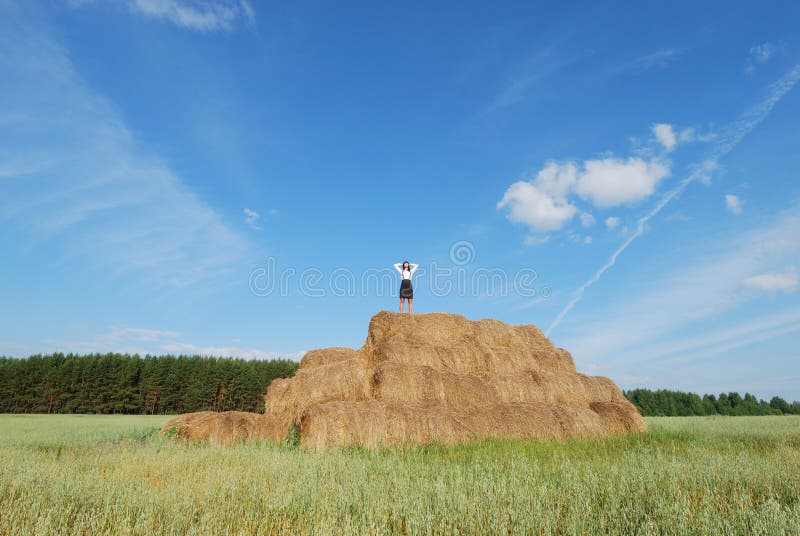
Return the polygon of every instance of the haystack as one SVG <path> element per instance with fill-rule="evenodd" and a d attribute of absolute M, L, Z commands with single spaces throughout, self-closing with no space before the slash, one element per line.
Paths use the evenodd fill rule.
<path fill-rule="evenodd" d="M 599 437 L 645 431 L 645 421 L 609 378 L 578 374 L 569 351 L 555 347 L 535 325 L 511 326 L 493 319 L 471 321 L 459 315 L 440 313 L 409 315 L 381 312 L 371 318 L 365 344 L 360 349 L 332 348 L 309 351 L 303 358 L 294 378 L 274 380 L 265 394 L 265 414 L 203 412 L 179 416 L 166 424 L 161 433 L 173 430 L 179 438 L 227 444 L 241 440 L 283 440 L 290 431 L 299 429 L 301 444 L 317 450 L 338 446 L 359 445 L 374 447 L 435 442 L 450 444 L 495 437 L 526 439 L 557 439 Z"/>

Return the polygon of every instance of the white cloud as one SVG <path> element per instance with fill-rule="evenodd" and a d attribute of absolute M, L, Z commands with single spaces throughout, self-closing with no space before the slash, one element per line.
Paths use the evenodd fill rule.
<path fill-rule="evenodd" d="M 612 230 L 618 226 L 620 222 L 621 221 L 619 217 L 609 217 L 605 220 L 605 224 L 607 228 L 607 229 Z"/>
<path fill-rule="evenodd" d="M 256 230 L 260 231 L 263 228 L 257 223 L 261 217 L 259 213 L 248 208 L 244 208 L 243 212 L 245 215 L 245 219 L 246 223 Z"/>
<path fill-rule="evenodd" d="M 658 123 L 652 125 L 651 129 L 658 141 L 664 148 L 667 151 L 672 151 L 675 147 L 677 143 L 676 135 L 673 129 L 672 125 L 664 123 Z"/>
<path fill-rule="evenodd" d="M 776 292 L 791 293 L 797 290 L 798 284 L 798 272 L 795 268 L 790 268 L 783 272 L 779 272 L 765 273 L 749 277 L 743 280 L 742 284 L 746 287 L 764 292 Z"/>
<path fill-rule="evenodd" d="M 769 115 L 775 106 L 800 80 L 800 65 L 796 65 L 771 86 L 767 96 L 746 110 L 734 121 L 728 125 L 714 147 L 710 157 L 691 167 L 692 172 L 669 191 L 643 216 L 637 220 L 636 229 L 611 255 L 607 261 L 597 269 L 594 275 L 575 290 L 570 300 L 555 318 L 545 333 L 549 335 L 581 300 L 587 289 L 599 281 L 606 272 L 615 266 L 617 260 L 634 241 L 643 235 L 647 223 L 692 183 L 699 180 L 703 181 L 714 170 L 719 167 L 720 159 L 732 151 L 747 134 Z"/>
<path fill-rule="evenodd" d="M 497 206 L 498 209 L 509 207 L 509 212 L 506 217 L 511 221 L 528 225 L 532 231 L 537 232 L 557 230 L 562 228 L 566 222 L 576 214 L 577 208 L 562 198 L 554 197 L 545 189 L 552 188 L 553 184 L 545 184 L 543 188 L 537 181 L 518 181 L 510 186 Z"/>
<path fill-rule="evenodd" d="M 527 224 L 533 232 L 560 230 L 579 210 L 573 195 L 587 201 L 599 209 L 633 204 L 649 197 L 655 192 L 658 184 L 670 174 L 669 162 L 654 156 L 653 145 L 651 141 L 648 146 L 634 152 L 637 156 L 622 159 L 611 156 L 579 162 L 568 161 L 563 163 L 549 162 L 530 181 L 519 181 L 511 185 L 497 205 L 498 209 L 509 207 L 508 220 Z M 667 153 L 673 150 L 679 143 L 715 140 L 716 136 L 712 134 L 699 135 L 693 126 L 679 132 L 669 123 L 655 123 L 650 127 L 657 141 Z M 716 168 L 716 160 L 708 159 L 693 171 L 692 179 L 710 180 L 710 175 Z M 583 210 L 580 214 L 581 225 L 586 228 L 594 224 L 596 218 L 590 213 Z M 638 138 L 631 142 L 639 145 Z"/>
<path fill-rule="evenodd" d="M 584 237 L 584 244 L 588 244 L 587 245 L 592 243 L 592 236 L 588 235 Z"/>
<path fill-rule="evenodd" d="M 552 322 L 546 333 L 553 330 L 582 298 L 586 290 L 600 280 L 605 273 L 615 265 L 617 259 L 631 244 L 643 234 L 647 223 L 692 183 L 698 181 L 705 183 L 711 180 L 712 174 L 720 168 L 720 160 L 732 150 L 754 128 L 767 117 L 774 107 L 800 81 L 800 65 L 796 65 L 773 84 L 765 97 L 745 111 L 722 130 L 719 136 L 708 137 L 716 142 L 708 157 L 690 166 L 690 173 L 664 195 L 645 215 L 638 219 L 635 231 L 620 245 L 590 279 L 576 289 L 572 298 Z M 572 191 L 600 208 L 632 203 L 645 198 L 653 193 L 658 183 L 670 173 L 667 165 L 655 159 L 647 161 L 640 157 L 630 158 L 626 161 L 611 157 L 602 159 L 585 161 Z M 526 194 L 539 204 L 550 209 L 555 203 L 551 196 L 537 190 L 533 181 L 527 183 L 520 181 L 510 186 L 496 208 L 502 208 L 511 204 L 513 209 L 535 204 L 518 202 L 512 205 L 513 200 L 522 201 L 527 196 L 510 194 Z M 571 209 L 571 213 L 561 218 L 551 229 L 560 229 L 574 214 L 577 208 L 565 199 L 558 199 L 562 207 Z M 513 210 L 507 217 L 513 221 L 524 221 L 525 210 Z M 693 136 L 694 132 L 686 132 L 686 138 Z M 544 203 L 543 196 L 549 203 Z"/>
<path fill-rule="evenodd" d="M 626 161 L 611 157 L 597 160 L 589 160 L 584 163 L 585 168 L 573 190 L 582 198 L 589 199 L 595 206 L 603 208 L 626 204 L 631 204 L 649 197 L 655 190 L 656 185 L 670 173 L 667 166 L 655 160 L 647 161 L 640 158 L 628 158 Z"/>
<path fill-rule="evenodd" d="M 743 209 L 742 207 L 743 203 L 739 197 L 735 195 L 731 194 L 726 194 L 724 198 L 726 207 L 728 211 L 734 214 L 741 214 Z"/>
<path fill-rule="evenodd" d="M 506 191 L 503 197 L 497 204 L 498 209 L 508 208 L 507 217 L 510 221 L 527 225 L 533 233 L 559 230 L 580 211 L 569 199 L 569 195 L 576 194 L 592 201 L 597 207 L 606 207 L 635 202 L 652 194 L 658 182 L 668 174 L 668 168 L 656 160 L 646 161 L 639 158 L 630 158 L 626 161 L 610 157 L 600 160 L 589 160 L 584 162 L 581 168 L 575 162 L 557 163 L 551 162 L 545 165 L 532 180 L 515 182 Z M 595 221 L 591 214 L 584 212 L 580 214 L 581 226 L 590 227 Z"/>
<path fill-rule="evenodd" d="M 242 20 L 251 23 L 255 20 L 255 12 L 249 0 L 125 0 L 125 4 L 130 12 L 150 19 L 170 22 L 179 27 L 197 31 L 230 31 Z M 73 0 L 70 5 L 77 7 L 92 3 L 94 0 Z"/>
<path fill-rule="evenodd" d="M 550 195 L 558 199 L 564 199 L 575 184 L 577 180 L 578 172 L 577 166 L 573 163 L 569 162 L 562 165 L 552 162 L 550 162 L 538 173 L 535 182 L 537 186 Z"/>

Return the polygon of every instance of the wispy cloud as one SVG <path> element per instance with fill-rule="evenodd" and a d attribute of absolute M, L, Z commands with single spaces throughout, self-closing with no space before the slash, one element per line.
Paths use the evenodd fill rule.
<path fill-rule="evenodd" d="M 170 343 L 163 346 L 164 350 L 169 353 L 227 357 L 235 357 L 239 358 L 260 360 L 283 359 L 299 361 L 305 353 L 305 351 L 300 351 L 287 353 L 283 353 L 252 348 L 244 348 L 236 346 L 206 346 L 187 343 Z"/>
<path fill-rule="evenodd" d="M 251 23 L 255 20 L 255 11 L 248 0 L 124 0 L 124 4 L 131 13 L 154 20 L 169 22 L 179 27 L 192 30 L 209 32 L 218 31 L 230 31 L 242 22 Z M 78 7 L 95 3 L 101 0 L 73 0 L 69 3 L 74 7 Z"/>
<path fill-rule="evenodd" d="M 561 45 L 564 41 L 562 37 L 551 44 L 540 49 L 531 55 L 517 67 L 482 112 L 487 113 L 507 108 L 517 104 L 533 96 L 537 88 L 544 84 L 546 80 L 562 69 L 580 60 L 583 55 L 564 53 Z"/>
<path fill-rule="evenodd" d="M 524 245 L 529 246 L 536 246 L 545 244 L 549 242 L 549 236 L 546 235 L 542 236 L 533 235 L 529 235 L 523 240 Z"/>
<path fill-rule="evenodd" d="M 45 339 L 40 343 L 43 348 L 38 348 L 37 351 L 55 351 L 67 353 L 101 353 L 114 352 L 144 355 L 160 353 L 159 346 L 180 337 L 180 333 L 172 331 L 166 331 L 153 329 L 121 326 L 110 326 L 103 331 L 82 339 L 67 340 L 63 339 Z"/>
<path fill-rule="evenodd" d="M 661 48 L 630 60 L 621 64 L 617 71 L 620 72 L 629 72 L 637 74 L 650 70 L 657 70 L 666 69 L 688 50 L 685 48 Z"/>
<path fill-rule="evenodd" d="M 765 119 L 774 107 L 800 80 L 800 64 L 797 64 L 772 86 L 766 97 L 754 106 L 747 110 L 724 130 L 708 158 L 697 165 L 691 173 L 663 196 L 661 200 L 647 213 L 637 221 L 636 229 L 612 254 L 608 261 L 599 268 L 594 275 L 577 289 L 568 303 L 556 317 L 547 330 L 548 335 L 554 330 L 581 299 L 588 288 L 600 280 L 604 273 L 614 266 L 619 256 L 638 238 L 644 233 L 646 224 L 689 185 L 698 180 L 707 180 L 708 176 L 719 166 L 719 161 L 726 155 L 754 128 Z"/>
<path fill-rule="evenodd" d="M 178 332 L 144 328 L 117 326 L 111 326 L 103 331 L 83 340 L 72 340 L 50 339 L 42 341 L 45 351 L 53 351 L 79 353 L 98 353 L 115 352 L 145 355 L 179 354 L 252 359 L 286 359 L 298 361 L 306 351 L 284 353 L 254 348 L 246 348 L 234 345 L 222 346 L 200 345 L 182 341 L 182 334 Z M 20 351 L 15 351 L 16 355 L 22 355 Z"/>
<path fill-rule="evenodd" d="M 15 229 L 19 244 L 34 248 L 56 238 L 55 259 L 86 259 L 90 265 L 113 274 L 132 273 L 161 287 L 175 287 L 213 279 L 234 277 L 236 267 L 252 248 L 248 242 L 226 225 L 221 215 L 191 191 L 162 159 L 141 147 L 110 102 L 90 89 L 73 67 L 67 50 L 49 37 L 35 22 L 15 19 L 13 8 L 0 24 L 0 56 L 3 62 L 4 83 L 0 85 L 0 116 L 13 113 L 23 119 L 0 122 L 0 160 L 13 162 L 0 182 L 0 222 Z"/>
<path fill-rule="evenodd" d="M 693 217 L 681 211 L 675 211 L 664 217 L 665 221 L 670 221 L 689 222 L 693 221 Z"/>
<path fill-rule="evenodd" d="M 745 66 L 744 70 L 746 74 L 753 74 L 758 66 L 767 63 L 770 59 L 774 57 L 776 53 L 784 51 L 784 45 L 780 44 L 776 44 L 768 42 L 764 42 L 749 49 L 747 57 L 745 61 Z"/>
<path fill-rule="evenodd" d="M 774 272 L 758 274 L 747 278 L 741 282 L 746 287 L 760 291 L 773 293 L 777 292 L 792 293 L 796 291 L 798 287 L 798 271 L 792 267 L 782 272 Z"/>
<path fill-rule="evenodd" d="M 243 212 L 245 215 L 245 220 L 247 224 L 257 231 L 261 231 L 262 227 L 258 224 L 261 217 L 259 213 L 255 211 L 248 208 L 244 208 Z"/>
<path fill-rule="evenodd" d="M 180 333 L 172 331 L 166 331 L 142 328 L 124 327 L 112 327 L 111 332 L 112 336 L 122 338 L 129 337 L 139 341 L 148 342 L 179 337 Z"/>
<path fill-rule="evenodd" d="M 24 356 L 27 351 L 27 347 L 21 344 L 4 341 L 0 341 L 0 356 L 12 356 L 17 357 Z"/>
<path fill-rule="evenodd" d="M 691 351 L 710 352 L 713 341 L 718 339 L 720 344 L 734 339 L 733 335 L 722 331 L 715 340 L 692 340 L 683 335 L 677 343 L 673 333 L 733 310 L 758 297 L 744 282 L 749 280 L 763 287 L 791 289 L 793 270 L 775 271 L 775 267 L 800 260 L 800 244 L 794 238 L 800 234 L 800 217 L 797 213 L 797 206 L 751 231 L 721 240 L 706 240 L 693 251 L 686 251 L 684 260 L 677 269 L 650 277 L 646 291 L 623 297 L 588 314 L 579 316 L 567 326 L 566 340 L 558 341 L 573 352 L 577 358 L 607 363 L 631 364 Z M 773 323 L 768 315 L 760 318 L 749 313 L 749 322 L 764 327 L 752 331 L 761 333 L 788 324 L 789 320 Z M 796 314 L 791 321 L 800 321 Z M 721 345 L 716 351 L 724 351 Z"/>
<path fill-rule="evenodd" d="M 724 197 L 726 208 L 729 212 L 737 215 L 741 214 L 743 210 L 743 203 L 741 199 L 737 196 L 733 194 L 726 194 Z"/>
<path fill-rule="evenodd" d="M 651 128 L 659 143 L 663 146 L 666 151 L 672 151 L 675 147 L 677 143 L 677 138 L 672 126 L 672 125 L 663 123 L 653 124 Z"/>
<path fill-rule="evenodd" d="M 701 132 L 695 127 L 686 127 L 682 129 L 678 129 L 675 125 L 667 123 L 656 123 L 651 126 L 651 130 L 655 138 L 656 146 L 660 148 L 664 153 L 669 153 L 673 151 L 680 145 L 695 142 L 712 142 L 716 137 L 716 133 L 709 131 Z M 648 144 L 643 146 L 638 146 L 638 151 L 643 154 L 652 154 L 654 150 L 653 144 Z M 636 145 L 640 145 L 639 139 L 632 138 Z"/>
<path fill-rule="evenodd" d="M 723 328 L 714 329 L 697 336 L 685 338 L 677 341 L 655 345 L 649 348 L 638 350 L 638 360 L 643 361 L 663 361 L 670 364 L 683 364 L 717 355 L 760 342 L 771 340 L 784 335 L 800 331 L 800 308 L 767 315 L 759 318 L 736 323 Z"/>

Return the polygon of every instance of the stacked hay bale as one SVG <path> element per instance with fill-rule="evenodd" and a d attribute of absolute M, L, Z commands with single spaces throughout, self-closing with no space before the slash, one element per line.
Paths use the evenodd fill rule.
<path fill-rule="evenodd" d="M 316 449 L 348 445 L 378 446 L 435 442 L 451 444 L 493 437 L 509 437 L 523 439 L 564 439 L 572 437 L 599 437 L 647 430 L 645 422 L 611 380 L 577 373 L 571 354 L 554 346 L 538 328 L 532 325 L 511 326 L 495 320 L 470 321 L 459 315 L 437 313 L 410 315 L 380 312 L 371 319 L 366 342 L 361 349 L 331 348 L 306 353 L 294 378 L 273 381 L 266 394 L 264 420 L 253 420 L 252 426 L 263 426 L 259 433 L 230 426 L 237 439 L 283 439 L 290 428 L 299 427 L 301 444 Z M 165 425 L 181 430 L 181 422 L 193 422 L 185 415 Z M 221 422 L 230 418 L 224 414 L 214 414 Z"/>
<path fill-rule="evenodd" d="M 285 435 L 285 428 L 271 415 L 236 411 L 220 412 L 203 411 L 181 415 L 168 421 L 162 428 L 160 434 L 191 441 L 208 441 L 215 444 L 229 446 L 241 441 L 248 441 L 271 440 Z"/>

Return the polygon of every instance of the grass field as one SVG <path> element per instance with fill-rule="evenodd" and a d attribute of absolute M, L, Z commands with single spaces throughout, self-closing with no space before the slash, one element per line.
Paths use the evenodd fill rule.
<path fill-rule="evenodd" d="M 167 418 L 146 416 L 86 416 L 0 415 L 0 534 L 119 534 L 382 533 L 751 534 L 800 534 L 800 417 L 731 417 L 649 418 L 650 432 L 633 437 L 560 443 L 489 441 L 454 448 L 428 447 L 368 453 L 355 448 L 314 454 L 296 447 L 268 444 L 245 444 L 230 448 L 176 444 L 158 438 L 156 431 Z"/>

